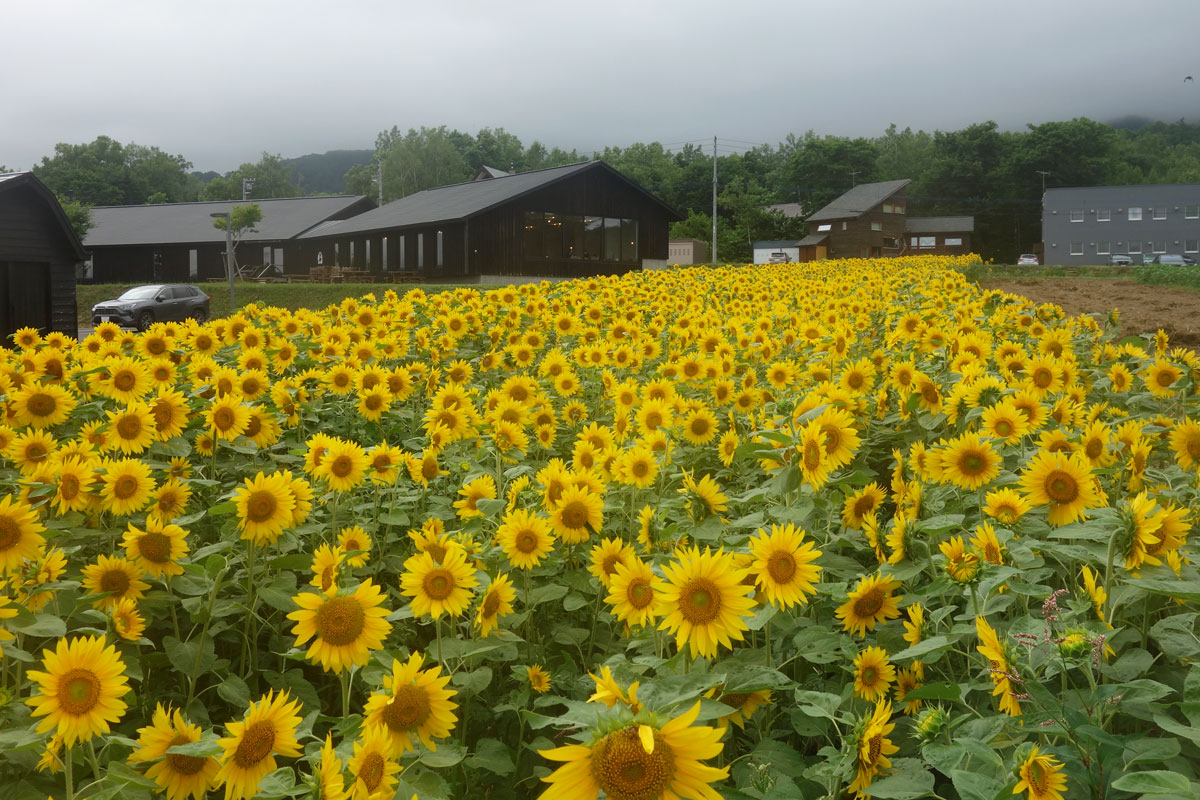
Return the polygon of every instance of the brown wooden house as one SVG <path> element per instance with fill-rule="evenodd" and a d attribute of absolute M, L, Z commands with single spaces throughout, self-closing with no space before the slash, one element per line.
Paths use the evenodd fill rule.
<path fill-rule="evenodd" d="M 907 201 L 906 188 L 911 181 L 904 179 L 892 181 L 860 184 L 808 217 L 809 234 L 801 243 L 800 260 L 816 260 L 822 247 L 827 258 L 875 258 L 899 255 L 903 251 Z"/>
<path fill-rule="evenodd" d="M 77 337 L 76 294 L 76 271 L 87 256 L 54 194 L 31 172 L 0 174 L 0 333 L 6 345 L 11 345 L 10 336 L 21 327 L 33 327 L 44 333 L 53 330 Z"/>
<path fill-rule="evenodd" d="M 316 264 L 319 256 L 329 265 L 331 253 L 339 267 L 373 273 L 410 272 L 432 279 L 484 276 L 579 276 L 622 273 L 651 263 L 657 267 L 668 260 L 668 226 L 684 216 L 601 160 L 509 175 L 496 171 L 482 179 L 417 192 L 376 209 L 342 221 L 323 224 L 298 237 L 304 248 L 298 268 Z"/>
<path fill-rule="evenodd" d="M 908 218 L 905 229 L 907 254 L 959 255 L 972 252 L 972 237 L 974 230 L 974 216 L 955 216 L 953 217 L 936 217 Z"/>

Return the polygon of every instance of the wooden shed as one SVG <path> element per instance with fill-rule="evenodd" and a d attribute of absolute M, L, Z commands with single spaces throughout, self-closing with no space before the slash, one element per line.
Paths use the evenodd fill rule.
<path fill-rule="evenodd" d="M 76 282 L 77 270 L 86 257 L 85 251 L 53 193 L 31 172 L 0 174 L 0 333 L 6 345 L 11 345 L 11 335 L 20 328 L 31 327 L 43 332 L 58 331 L 74 337 L 78 335 L 76 305 Z"/>

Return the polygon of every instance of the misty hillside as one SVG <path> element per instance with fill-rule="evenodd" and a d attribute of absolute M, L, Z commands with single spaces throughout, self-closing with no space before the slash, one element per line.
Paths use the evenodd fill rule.
<path fill-rule="evenodd" d="M 291 168 L 291 181 L 301 188 L 304 194 L 330 193 L 340 194 L 345 192 L 344 176 L 351 166 L 370 163 L 374 157 L 374 150 L 365 149 L 361 150 L 334 150 L 321 154 L 310 154 L 283 160 L 284 165 Z"/>

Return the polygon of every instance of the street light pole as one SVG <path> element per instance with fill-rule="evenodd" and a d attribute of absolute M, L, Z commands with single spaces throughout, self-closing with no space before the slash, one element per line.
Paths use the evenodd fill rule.
<path fill-rule="evenodd" d="M 230 297 L 230 308 L 231 314 L 237 307 L 235 296 L 234 269 L 233 271 L 232 215 L 231 209 L 224 212 L 219 212 L 211 213 L 210 216 L 214 218 L 224 218 L 226 222 L 225 230 L 226 234 L 226 270 L 228 278 Z"/>

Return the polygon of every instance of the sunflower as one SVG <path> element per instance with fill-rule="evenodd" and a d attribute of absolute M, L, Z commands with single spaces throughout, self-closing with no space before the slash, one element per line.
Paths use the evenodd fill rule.
<path fill-rule="evenodd" d="M 25 475 L 32 474 L 56 452 L 58 446 L 56 440 L 46 431 L 32 430 L 21 434 L 15 435 L 4 450 L 4 455 L 13 461 L 15 466 Z"/>
<path fill-rule="evenodd" d="M 697 481 L 691 471 L 683 471 L 683 486 L 679 489 L 679 493 L 685 496 L 684 505 L 693 519 L 700 520 L 708 516 L 723 513 L 727 508 L 728 498 L 723 492 L 721 487 L 711 475 L 705 475 Z"/>
<path fill-rule="evenodd" d="M 740 444 L 740 440 L 736 432 L 732 429 L 723 434 L 718 444 L 718 450 L 721 462 L 727 467 L 731 466 L 737 450 Z"/>
<path fill-rule="evenodd" d="M 636 560 L 637 556 L 633 548 L 621 539 L 615 538 L 606 538 L 591 549 L 589 571 L 598 581 L 603 589 L 609 590 L 611 579 L 615 572 L 618 565 L 627 565 Z"/>
<path fill-rule="evenodd" d="M 555 531 L 565 543 L 572 544 L 586 541 L 590 536 L 592 531 L 599 532 L 603 525 L 603 498 L 587 489 L 575 486 L 565 487 L 553 507 L 551 523 Z"/>
<path fill-rule="evenodd" d="M 337 756 L 332 743 L 331 735 L 327 733 L 322 749 L 317 778 L 320 800 L 347 800 L 349 794 L 346 789 L 342 762 Z"/>
<path fill-rule="evenodd" d="M 141 399 L 152 387 L 153 381 L 142 362 L 128 357 L 121 357 L 107 361 L 105 365 L 105 374 L 100 377 L 96 388 L 103 394 L 119 402 L 126 403 Z"/>
<path fill-rule="evenodd" d="M 344 560 L 344 550 L 339 546 L 331 546 L 323 543 L 316 548 L 310 570 L 314 574 L 308 584 L 317 588 L 320 592 L 328 594 L 336 594 L 338 587 L 338 575 L 340 566 Z"/>
<path fill-rule="evenodd" d="M 698 547 L 680 552 L 680 559 L 662 567 L 668 583 L 661 595 L 661 608 L 664 618 L 659 624 L 659 628 L 675 634 L 677 647 L 681 650 L 685 644 L 689 645 L 692 656 L 715 657 L 719 644 L 732 649 L 732 640 L 741 641 L 754 605 L 752 597 L 753 587 L 743 582 L 747 575 L 746 570 L 735 567 L 732 557 L 721 551 L 713 554 L 707 547 L 702 554 Z"/>
<path fill-rule="evenodd" d="M 1153 395 L 1160 397 L 1170 397 L 1173 393 L 1173 386 L 1184 373 L 1180 368 L 1169 362 L 1159 359 L 1147 368 L 1143 376 L 1146 387 Z"/>
<path fill-rule="evenodd" d="M 815 489 L 820 489 L 827 481 L 835 466 L 826 449 L 826 434 L 818 420 L 812 420 L 800 431 L 797 446 L 799 453 L 799 466 L 804 480 Z"/>
<path fill-rule="evenodd" d="M 420 553 L 407 559 L 404 564 L 405 571 L 400 580 L 402 593 L 412 598 L 411 605 L 414 615 L 418 617 L 429 615 L 436 619 L 445 613 L 455 618 L 465 612 L 477 583 L 474 567 L 467 563 L 465 550 L 458 546 L 450 546 L 439 564 L 429 552 Z"/>
<path fill-rule="evenodd" d="M 169 479 L 154 491 L 152 496 L 153 500 L 147 514 L 156 518 L 162 522 L 168 522 L 179 516 L 184 512 L 191 497 L 191 491 L 189 487 L 182 484 L 177 479 Z"/>
<path fill-rule="evenodd" d="M 925 626 L 925 615 L 923 606 L 919 603 L 914 603 L 907 608 L 907 619 L 902 623 L 905 630 L 904 639 L 910 646 L 915 646 L 922 640 Z"/>
<path fill-rule="evenodd" d="M 57 385 L 51 384 L 47 385 L 31 383 L 12 394 L 9 400 L 11 412 L 17 424 L 23 426 L 31 426 L 37 429 L 56 426 L 67 420 L 77 403 L 73 395 L 68 391 Z"/>
<path fill-rule="evenodd" d="M 1157 566 L 1161 564 L 1161 560 L 1153 554 L 1162 552 L 1165 547 L 1161 530 L 1168 513 L 1159 507 L 1144 491 L 1132 498 L 1126 501 L 1122 510 L 1122 514 L 1124 541 L 1118 540 L 1118 544 L 1123 545 L 1124 567 L 1129 571 L 1134 573 L 1145 564 Z"/>
<path fill-rule="evenodd" d="M 112 607 L 121 599 L 141 600 L 149 585 L 142 580 L 144 572 L 140 565 L 132 561 L 122 558 L 104 555 L 99 555 L 96 563 L 85 566 L 82 571 L 83 576 L 82 587 L 91 595 L 105 595 L 93 602 L 93 607 L 99 609 Z"/>
<path fill-rule="evenodd" d="M 687 414 L 682 421 L 683 436 L 689 442 L 696 445 L 705 445 L 715 437 L 718 429 L 718 423 L 714 414 L 706 407 L 701 407 Z"/>
<path fill-rule="evenodd" d="M 362 731 L 359 739 L 354 742 L 352 755 L 348 762 L 349 773 L 353 783 L 350 793 L 351 800 L 389 800 L 395 795 L 400 765 L 392 758 L 390 737 L 387 732 L 376 727 L 367 728 Z"/>
<path fill-rule="evenodd" d="M 819 579 L 822 567 L 813 563 L 822 554 L 811 541 L 805 541 L 805 532 L 789 523 L 785 526 L 772 525 L 770 533 L 760 528 L 757 533 L 749 542 L 750 553 L 752 557 L 751 570 L 756 584 L 766 595 L 769 602 L 782 609 L 787 609 L 807 601 L 806 595 L 815 595 L 816 590 L 813 584 Z"/>
<path fill-rule="evenodd" d="M 483 475 L 463 485 L 457 492 L 462 497 L 453 504 L 458 516 L 463 519 L 484 515 L 477 507 L 478 501 L 483 499 L 494 500 L 498 496 L 495 481 L 491 475 Z"/>
<path fill-rule="evenodd" d="M 644 446 L 635 446 L 622 454 L 619 464 L 618 475 L 620 482 L 639 488 L 647 488 L 653 484 L 659 473 L 659 465 L 654 453 Z"/>
<path fill-rule="evenodd" d="M 331 595 L 320 592 L 302 592 L 291 599 L 299 609 L 288 614 L 287 618 L 297 622 L 292 630 L 298 647 L 313 639 L 305 657 L 321 666 L 323 670 L 339 673 L 345 669 L 366 664 L 372 652 L 381 648 L 384 640 L 391 630 L 391 625 L 385 618 L 392 612 L 383 606 L 384 594 L 371 580 L 366 580 L 351 593 Z"/>
<path fill-rule="evenodd" d="M 876 625 L 901 616 L 897 603 L 901 598 L 892 594 L 901 585 L 898 581 L 876 574 L 862 577 L 853 590 L 848 593 L 846 602 L 836 610 L 835 616 L 842 621 L 843 629 L 864 637 L 867 630 L 874 630 Z"/>
<path fill-rule="evenodd" d="M 43 671 L 30 670 L 27 677 L 36 685 L 35 694 L 25 701 L 32 709 L 31 716 L 46 717 L 36 726 L 39 734 L 54 729 L 68 748 L 79 742 L 89 741 L 96 735 L 110 733 L 110 724 L 120 720 L 128 706 L 122 699 L 128 691 L 125 666 L 114 646 L 106 645 L 102 637 L 78 637 L 71 639 L 59 639 L 54 650 L 43 650 Z"/>
<path fill-rule="evenodd" d="M 242 531 L 241 538 L 265 545 L 273 543 L 288 525 L 293 524 L 293 511 L 296 506 L 296 499 L 291 490 L 291 481 L 278 471 L 266 477 L 261 471 L 252 479 L 246 478 L 243 486 L 236 490 L 233 497 L 239 519 L 239 527 Z"/>
<path fill-rule="evenodd" d="M 986 494 L 983 512 L 1005 525 L 1012 525 L 1031 508 L 1029 501 L 1021 494 L 1010 488 L 999 488 Z"/>
<path fill-rule="evenodd" d="M 506 574 L 499 574 L 491 583 L 481 599 L 478 612 L 475 619 L 475 624 L 480 630 L 480 637 L 487 637 L 490 632 L 498 626 L 498 618 L 513 613 L 514 609 L 513 605 L 516 595 L 511 579 Z"/>
<path fill-rule="evenodd" d="M 745 724 L 759 708 L 772 702 L 772 694 L 770 690 L 759 690 L 751 692 L 740 692 L 734 693 L 726 692 L 723 686 L 708 690 L 704 695 L 734 709 L 731 713 L 720 716 L 716 722 L 723 727 L 727 727 L 731 722 L 744 730 Z"/>
<path fill-rule="evenodd" d="M 667 586 L 655 575 L 648 564 L 638 559 L 634 558 L 627 562 L 617 564 L 607 587 L 609 592 L 604 601 L 613 606 L 612 610 L 618 619 L 631 626 L 646 626 L 652 624 L 660 614 L 659 599 Z"/>
<path fill-rule="evenodd" d="M 986 409 L 981 417 L 981 428 L 988 436 L 1006 441 L 1011 444 L 1018 443 L 1029 431 L 1030 427 L 1028 417 L 1009 399 L 1005 399 Z"/>
<path fill-rule="evenodd" d="M 153 779 L 170 800 L 183 800 L 189 796 L 195 800 L 202 800 L 213 785 L 220 766 L 216 759 L 211 757 L 192 756 L 168 752 L 169 748 L 201 741 L 202 730 L 199 726 L 189 723 L 179 710 L 165 707 L 160 702 L 156 707 L 151 724 L 138 730 L 138 748 L 127 757 L 130 763 L 155 762 L 146 771 L 147 777 Z"/>
<path fill-rule="evenodd" d="M 854 695 L 870 702 L 885 699 L 896 676 L 895 667 L 889 662 L 887 650 L 877 647 L 869 647 L 859 653 L 854 660 Z"/>
<path fill-rule="evenodd" d="M 102 486 L 101 495 L 108 510 L 117 515 L 127 515 L 143 509 L 150 501 L 156 483 L 151 476 L 149 464 L 137 459 L 123 459 L 121 460 L 108 462 L 102 478 Z"/>
<path fill-rule="evenodd" d="M 144 531 L 130 522 L 122 540 L 128 560 L 138 562 L 153 577 L 181 575 L 185 569 L 177 562 L 191 551 L 186 541 L 187 532 L 178 525 L 164 523 L 154 515 L 149 515 L 146 520 Z"/>
<path fill-rule="evenodd" d="M 856 530 L 861 529 L 863 519 L 867 514 L 878 511 L 886 497 L 886 493 L 878 483 L 873 482 L 846 498 L 842 512 L 843 526 Z"/>
<path fill-rule="evenodd" d="M 944 450 L 940 453 L 942 474 L 945 479 L 959 488 L 974 491 L 989 483 L 998 476 L 1002 460 L 998 452 L 990 445 L 980 440 L 976 433 L 967 433 L 949 442 Z"/>
<path fill-rule="evenodd" d="M 372 693 L 364 708 L 364 728 L 381 730 L 389 737 L 392 757 L 397 757 L 414 748 L 413 737 L 418 738 L 429 750 L 437 750 L 434 738 L 445 738 L 451 735 L 457 719 L 454 709 L 458 707 L 452 700 L 457 692 L 448 687 L 450 676 L 440 676 L 441 668 L 436 664 L 425 670 L 420 670 L 425 658 L 421 653 L 413 652 L 405 663 L 393 659 L 391 672 L 383 677 L 383 692 Z"/>
<path fill-rule="evenodd" d="M 1013 789 L 1013 794 L 1018 794 L 1024 790 L 1027 794 L 1027 800 L 1063 800 L 1063 792 L 1067 786 L 1067 777 L 1063 772 L 1063 764 L 1049 755 L 1039 755 L 1039 747 L 1033 747 L 1029 754 L 1019 767 L 1020 779 Z"/>
<path fill-rule="evenodd" d="M 355 442 L 335 440 L 329 445 L 318 466 L 313 470 L 314 477 L 323 478 L 331 489 L 340 492 L 349 492 L 365 481 L 370 460 L 364 448 Z"/>
<path fill-rule="evenodd" d="M 548 691 L 551 687 L 551 675 L 541 665 L 535 664 L 530 666 L 526 670 L 526 678 L 529 683 L 530 687 L 534 692 L 541 693 Z"/>
<path fill-rule="evenodd" d="M 404 452 L 401 448 L 389 445 L 385 441 L 372 448 L 368 453 L 369 462 L 368 467 L 368 476 L 375 483 L 381 485 L 391 485 L 395 483 L 400 473 L 400 468 L 406 464 Z"/>
<path fill-rule="evenodd" d="M 522 509 L 514 509 L 506 514 L 496 533 L 496 541 L 503 550 L 511 565 L 519 569 L 530 569 L 539 565 L 553 549 L 555 538 L 546 521 L 537 515 Z"/>
<path fill-rule="evenodd" d="M 1180 467 L 1186 470 L 1200 467 L 1200 424 L 1189 419 L 1186 419 L 1175 424 L 1171 430 L 1169 436 L 1170 447 Z"/>
<path fill-rule="evenodd" d="M 945 570 L 952 580 L 961 583 L 968 583 L 979 576 L 980 558 L 978 554 L 966 550 L 962 536 L 956 536 L 939 545 L 939 550 L 946 559 Z"/>
<path fill-rule="evenodd" d="M 363 567 L 369 559 L 372 545 L 370 537 L 362 527 L 356 525 L 343 528 L 338 537 L 338 544 L 346 555 L 346 562 L 351 568 Z"/>
<path fill-rule="evenodd" d="M 146 627 L 144 618 L 139 611 L 136 601 L 131 598 L 125 598 L 118 601 L 108 609 L 110 615 L 112 619 L 114 631 L 124 640 L 137 642 L 141 639 Z"/>
<path fill-rule="evenodd" d="M 206 426 L 211 434 L 219 439 L 231 441 L 242 435 L 246 431 L 249 420 L 249 410 L 239 397 L 232 395 L 225 395 L 211 402 L 204 414 Z"/>
<path fill-rule="evenodd" d="M 892 714 L 892 704 L 886 700 L 881 700 L 876 703 L 874 712 L 869 719 L 864 719 L 857 737 L 856 774 L 855 778 L 848 787 L 849 791 L 858 793 L 859 797 L 870 794 L 867 790 L 875 776 L 882 770 L 892 767 L 888 757 L 900 750 L 886 736 L 896 727 L 889 721 Z"/>
<path fill-rule="evenodd" d="M 1044 451 L 1036 454 L 1021 473 L 1020 485 L 1033 505 L 1049 504 L 1049 521 L 1052 525 L 1059 526 L 1074 522 L 1084 515 L 1085 511 L 1103 504 L 1092 474 L 1090 463 L 1080 454 L 1049 453 Z"/>
<path fill-rule="evenodd" d="M 127 405 L 123 410 L 107 412 L 109 424 L 108 446 L 112 449 L 118 449 L 126 455 L 143 453 L 157 438 L 157 430 L 154 423 L 154 418 L 146 404 L 138 400 Z"/>
<path fill-rule="evenodd" d="M 38 513 L 23 501 L 11 495 L 7 495 L 0 502 L 0 574 L 16 572 L 25 561 L 39 559 L 45 548 L 45 538 L 40 534 L 47 529 L 39 521 Z"/>
<path fill-rule="evenodd" d="M 729 776 L 728 767 L 716 768 L 701 764 L 702 760 L 716 757 L 722 750 L 722 729 L 704 726 L 692 726 L 700 711 L 700 703 L 696 703 L 691 709 L 658 728 L 650 724 L 632 724 L 606 734 L 588 746 L 574 745 L 539 751 L 544 758 L 565 763 L 543 780 L 551 785 L 541 796 L 539 800 L 594 800 L 602 790 L 611 800 L 649 800 L 679 797 L 711 799 L 718 796 L 708 785 Z"/>
<path fill-rule="evenodd" d="M 999 710 L 1015 717 L 1022 715 L 1018 700 L 1014 695 L 1011 681 L 1013 670 L 1008 659 L 1006 649 L 995 631 L 983 617 L 976 617 L 976 631 L 980 642 L 976 649 L 988 662 L 989 674 L 994 686 L 992 694 L 1000 698 Z"/>
<path fill-rule="evenodd" d="M 225 785 L 225 800 L 243 800 L 257 795 L 260 781 L 277 767 L 275 756 L 299 757 L 302 751 L 296 738 L 296 731 L 301 721 L 299 701 L 291 699 L 287 691 L 276 694 L 272 691 L 258 701 L 251 704 L 242 721 L 229 723 L 227 727 L 229 736 L 219 739 L 218 743 L 222 750 L 221 767 L 213 783 Z"/>

